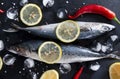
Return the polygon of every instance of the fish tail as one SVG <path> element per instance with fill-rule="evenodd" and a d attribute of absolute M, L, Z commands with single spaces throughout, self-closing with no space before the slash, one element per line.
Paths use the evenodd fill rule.
<path fill-rule="evenodd" d="M 112 58 L 120 60 L 120 52 L 119 51 L 115 51 L 112 53 L 107 55 L 108 58 Z"/>

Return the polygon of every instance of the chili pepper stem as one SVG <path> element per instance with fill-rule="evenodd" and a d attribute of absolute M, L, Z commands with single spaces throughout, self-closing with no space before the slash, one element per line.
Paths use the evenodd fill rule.
<path fill-rule="evenodd" d="M 120 24 L 120 22 L 116 16 L 113 20 Z"/>

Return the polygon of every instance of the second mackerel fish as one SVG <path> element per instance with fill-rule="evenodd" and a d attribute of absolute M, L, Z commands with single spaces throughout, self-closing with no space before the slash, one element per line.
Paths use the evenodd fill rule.
<path fill-rule="evenodd" d="M 101 35 L 114 29 L 115 29 L 115 26 L 113 25 L 108 24 L 104 23 L 90 22 L 83 22 L 77 21 L 78 24 L 80 28 L 80 34 L 78 38 L 77 39 L 77 40 L 86 39 L 92 39 Z M 40 37 L 52 39 L 57 39 L 56 32 L 55 33 L 56 28 L 59 24 L 60 23 L 56 23 L 44 25 L 39 26 L 29 27 L 23 28 L 13 23 L 12 22 L 12 26 L 17 29 L 19 30 L 23 30 L 35 35 L 36 35 Z"/>

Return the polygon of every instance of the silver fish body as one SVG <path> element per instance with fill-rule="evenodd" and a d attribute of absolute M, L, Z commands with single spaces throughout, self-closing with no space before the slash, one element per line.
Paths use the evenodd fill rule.
<path fill-rule="evenodd" d="M 80 34 L 78 38 L 78 40 L 85 39 L 91 39 L 101 35 L 114 29 L 115 29 L 115 26 L 109 24 L 103 23 L 89 22 L 83 22 L 77 21 L 78 24 L 80 28 Z M 30 33 L 41 37 L 53 39 L 57 39 L 56 32 L 55 33 L 56 27 L 60 24 L 58 23 L 54 23 L 55 24 L 40 25 L 42 26 L 31 27 L 23 28 L 18 26 L 14 24 L 13 23 L 13 27 L 18 29 L 21 30 L 28 31 Z"/>
<path fill-rule="evenodd" d="M 73 45 L 64 45 L 60 44 L 61 48 L 62 48 L 62 52 L 63 52 L 62 56 L 59 62 L 56 63 L 67 63 L 82 62 L 91 61 L 100 59 L 105 58 L 109 58 L 107 57 L 113 58 L 120 59 L 119 56 L 115 55 L 119 53 L 114 54 L 114 53 L 106 55 L 105 54 L 101 54 L 96 52 L 94 52 L 87 48 L 79 46 Z M 22 56 L 31 58 L 36 60 L 41 61 L 38 55 L 38 51 L 37 51 L 39 47 L 44 41 L 36 40 L 32 41 L 29 41 L 21 44 L 10 46 L 12 47 L 7 48 L 7 50 L 11 52 Z"/>

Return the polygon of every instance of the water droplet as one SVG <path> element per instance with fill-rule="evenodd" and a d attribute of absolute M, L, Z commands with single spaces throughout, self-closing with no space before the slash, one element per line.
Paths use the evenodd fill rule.
<path fill-rule="evenodd" d="M 4 43 L 1 39 L 0 41 L 0 50 L 1 52 L 4 48 Z"/>
<path fill-rule="evenodd" d="M 6 14 L 9 19 L 17 20 L 18 18 L 18 11 L 15 7 L 11 7 L 7 10 L 7 14 Z"/>
<path fill-rule="evenodd" d="M 1 4 L 2 5 L 4 5 L 3 1 Z"/>
<path fill-rule="evenodd" d="M 60 8 L 60 10 L 59 8 L 57 12 L 57 16 L 59 19 L 63 19 L 67 17 L 67 15 L 68 11 L 66 9 L 62 8 Z"/>
<path fill-rule="evenodd" d="M 28 68 L 31 68 L 35 66 L 34 60 L 29 58 L 24 61 L 24 66 Z"/>
<path fill-rule="evenodd" d="M 82 3 L 84 5 L 87 3 Z"/>
<path fill-rule="evenodd" d="M 19 71 L 19 75 L 20 74 L 23 72 Z"/>
<path fill-rule="evenodd" d="M 30 72 L 32 72 L 31 68 L 29 71 Z"/>
<path fill-rule="evenodd" d="M 118 38 L 118 36 L 117 35 L 113 35 L 110 37 L 113 42 L 117 40 Z"/>
<path fill-rule="evenodd" d="M 66 1 L 67 5 L 69 2 L 70 1 Z"/>
<path fill-rule="evenodd" d="M 71 65 L 66 63 L 64 63 L 60 64 L 60 68 L 59 66 L 60 71 L 62 74 L 66 74 L 71 71 Z"/>
<path fill-rule="evenodd" d="M 91 70 L 95 71 L 99 70 L 100 66 L 101 65 L 97 62 L 95 62 L 91 64 L 90 67 Z"/>
<path fill-rule="evenodd" d="M 25 70 L 25 68 L 21 69 L 24 70 Z"/>
<path fill-rule="evenodd" d="M 39 72 L 37 72 L 37 75 L 39 75 Z"/>
<path fill-rule="evenodd" d="M 7 73 L 6 69 L 4 72 L 5 73 Z"/>
<path fill-rule="evenodd" d="M 19 4 L 22 6 L 23 6 L 28 3 L 28 0 L 21 0 Z"/>
<path fill-rule="evenodd" d="M 48 7 L 46 8 L 51 7 L 54 5 L 54 0 L 43 0 L 43 3 L 44 7 Z"/>
<path fill-rule="evenodd" d="M 6 54 L 3 58 L 3 62 L 7 65 L 13 65 L 16 59 L 16 58 L 9 54 Z"/>
<path fill-rule="evenodd" d="M 15 6 L 17 4 L 13 2 L 11 3 Z"/>

